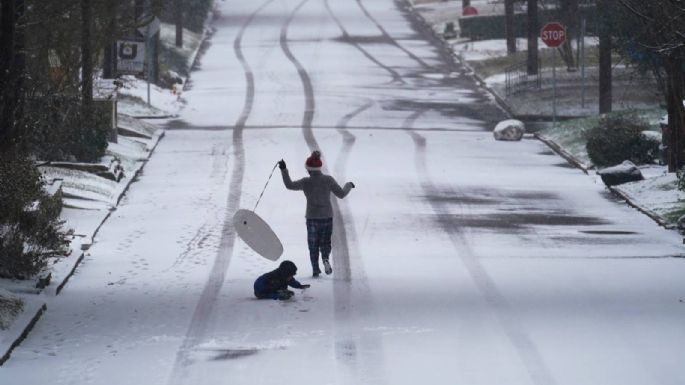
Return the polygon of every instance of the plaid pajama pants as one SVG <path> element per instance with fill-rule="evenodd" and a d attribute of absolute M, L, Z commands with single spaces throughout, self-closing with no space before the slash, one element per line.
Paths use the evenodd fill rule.
<path fill-rule="evenodd" d="M 328 260 L 331 252 L 331 239 L 333 226 L 333 222 L 332 218 L 325 218 L 323 219 L 307 219 L 306 221 L 308 246 L 310 254 L 310 258 L 314 272 L 320 273 L 319 264 L 319 252 L 323 260 Z"/>

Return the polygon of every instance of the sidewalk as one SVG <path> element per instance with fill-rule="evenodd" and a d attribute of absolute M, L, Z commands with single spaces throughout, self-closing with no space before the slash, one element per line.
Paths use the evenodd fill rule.
<path fill-rule="evenodd" d="M 83 259 L 99 230 L 116 208 L 130 186 L 136 179 L 164 135 L 164 130 L 141 119 L 156 119 L 176 115 L 183 106 L 180 91 L 187 80 L 187 76 L 175 92 L 154 85 L 150 87 L 151 104 L 146 104 L 147 82 L 133 77 L 124 77 L 124 87 L 119 92 L 117 123 L 118 138 L 116 143 L 109 142 L 106 154 L 98 164 L 80 164 L 64 162 L 46 163 L 39 167 L 53 193 L 63 196 L 64 207 L 60 216 L 65 222 L 64 227 L 73 230 L 67 255 L 53 258 L 49 263 L 48 275 L 22 281 L 6 279 L 0 279 L 0 305 L 15 304 L 15 310 L 0 312 L 0 366 L 8 360 L 13 349 L 20 344 L 46 310 L 51 298 L 59 294 Z M 178 50 L 187 60 L 188 73 L 195 62 L 206 35 L 184 31 L 184 49 Z M 172 40 L 170 31 L 173 26 L 162 24 L 162 40 Z M 107 176 L 97 175 L 94 170 Z"/>

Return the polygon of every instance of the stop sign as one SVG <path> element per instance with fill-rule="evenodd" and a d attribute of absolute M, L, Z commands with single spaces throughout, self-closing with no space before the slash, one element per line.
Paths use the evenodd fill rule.
<path fill-rule="evenodd" d="M 561 46 L 566 40 L 566 28 L 560 23 L 556 22 L 552 22 L 546 24 L 541 31 L 541 38 L 544 43 L 549 47 L 554 48 Z"/>
<path fill-rule="evenodd" d="M 463 16 L 473 16 L 478 15 L 478 12 L 476 8 L 472 6 L 466 6 L 468 7 L 464 7 L 462 13 Z"/>

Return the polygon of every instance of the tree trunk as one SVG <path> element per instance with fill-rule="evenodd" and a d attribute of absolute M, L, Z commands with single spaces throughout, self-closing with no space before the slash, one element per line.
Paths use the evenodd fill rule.
<path fill-rule="evenodd" d="M 527 52 L 527 73 L 530 75 L 534 75 L 538 74 L 538 63 L 539 59 L 538 54 L 538 38 L 540 33 L 538 23 L 538 0 L 527 0 L 527 27 L 528 31 Z"/>
<path fill-rule="evenodd" d="M 12 114 L 14 130 L 13 136 L 18 139 L 19 135 L 18 130 L 23 124 L 24 110 L 24 103 L 25 101 L 24 92 L 26 72 L 26 48 L 25 50 L 26 29 L 24 17 L 25 13 L 25 0 L 15 0 L 15 38 L 14 59 L 12 64 L 14 101 L 14 109 Z"/>
<path fill-rule="evenodd" d="M 4 153 L 11 145 L 10 140 L 13 127 L 12 120 L 12 111 L 14 111 L 11 88 L 11 71 L 14 54 L 15 15 L 14 0 L 0 0 L 0 52 L 3 52 L 0 56 L 0 147 Z"/>
<path fill-rule="evenodd" d="M 667 88 L 668 122 L 667 142 L 668 150 L 668 168 L 669 172 L 675 172 L 681 169 L 685 163 L 684 144 L 685 136 L 685 109 L 682 102 L 685 98 L 685 77 L 682 70 L 684 64 L 681 60 L 675 59 L 669 59 L 666 65 Z"/>
<path fill-rule="evenodd" d="M 24 0 L 1 0 L 0 5 L 0 47 L 2 54 L 0 54 L 0 152 L 5 152 L 14 147 L 18 141 L 18 132 L 23 115 L 23 82 L 25 61 L 24 50 L 24 27 L 19 22 L 23 23 L 24 5 Z"/>
<path fill-rule="evenodd" d="M 133 22 L 134 30 L 134 35 L 135 35 L 137 27 L 138 27 L 140 23 L 144 13 L 145 7 L 145 1 L 143 0 L 134 0 L 134 24 Z"/>
<path fill-rule="evenodd" d="M 505 0 L 505 25 L 507 46 L 507 50 L 508 54 L 512 54 L 516 52 L 516 38 L 514 28 L 514 0 Z"/>
<path fill-rule="evenodd" d="M 612 108 L 612 63 L 611 52 L 612 48 L 611 41 L 611 31 L 605 26 L 599 28 L 599 111 L 601 114 L 611 112 Z M 599 12 L 605 17 L 609 0 L 598 0 Z"/>
<path fill-rule="evenodd" d="M 572 37 L 577 36 L 577 29 L 579 9 L 578 0 L 562 0 L 561 5 L 562 23 L 565 24 L 567 37 L 566 41 L 559 49 L 561 56 L 565 63 L 568 71 L 573 71 L 577 69 L 577 66 L 575 62 L 574 53 L 571 44 Z"/>
<path fill-rule="evenodd" d="M 93 90 L 93 71 L 91 39 L 92 37 L 91 25 L 92 21 L 92 9 L 91 0 L 81 0 L 81 45 L 82 95 L 82 112 L 84 121 L 90 122 L 92 106 Z"/>
<path fill-rule="evenodd" d="M 469 0 L 462 0 L 462 9 L 467 7 L 471 5 L 471 1 Z"/>
<path fill-rule="evenodd" d="M 108 43 L 105 47 L 104 51 L 103 68 L 103 78 L 108 79 L 116 78 L 116 60 L 117 56 L 116 51 L 116 44 L 118 36 L 117 20 L 118 8 L 118 1 L 109 0 L 108 7 L 109 24 L 107 27 L 108 39 Z"/>
<path fill-rule="evenodd" d="M 0 0 L 0 7 L 1 12 L 0 17 L 0 52 L 3 52 L 0 56 L 0 86 L 4 84 L 5 79 L 8 77 L 12 59 L 14 55 L 15 11 L 14 0 Z"/>
<path fill-rule="evenodd" d="M 181 48 L 183 47 L 183 4 L 182 0 L 174 0 L 174 5 L 175 25 L 176 29 L 175 30 L 175 43 L 176 47 Z"/>

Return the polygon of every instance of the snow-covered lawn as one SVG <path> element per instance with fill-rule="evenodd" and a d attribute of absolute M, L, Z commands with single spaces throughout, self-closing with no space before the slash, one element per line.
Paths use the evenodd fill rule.
<path fill-rule="evenodd" d="M 614 188 L 630 198 L 633 203 L 662 219 L 664 223 L 673 224 L 681 215 L 685 214 L 685 193 L 678 190 L 676 173 L 667 173 L 667 167 L 662 165 L 643 165 L 639 167 L 645 179 L 640 181 L 623 184 Z M 565 151 L 571 155 L 588 169 L 595 168 L 587 155 L 585 133 L 599 122 L 598 116 L 559 122 L 556 127 L 550 126 L 537 132 L 537 134 L 557 144 Z M 659 123 L 663 118 L 665 111 L 658 109 L 652 109 L 636 112 L 640 117 L 648 122 L 652 130 L 650 136 L 657 137 L 661 135 Z M 590 169 L 591 174 L 596 172 Z"/>

